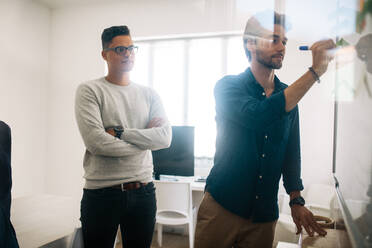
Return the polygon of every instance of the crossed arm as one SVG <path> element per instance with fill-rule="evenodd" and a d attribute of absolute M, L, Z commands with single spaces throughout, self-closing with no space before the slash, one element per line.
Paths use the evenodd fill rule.
<path fill-rule="evenodd" d="M 78 126 L 87 150 L 93 154 L 97 155 L 115 157 L 119 157 L 137 154 L 147 150 L 155 150 L 169 147 L 171 140 L 171 129 L 166 117 L 160 98 L 155 92 L 153 92 L 151 102 L 151 107 L 149 115 L 150 120 L 145 129 L 126 128 L 120 139 L 115 138 L 115 133 L 113 129 L 109 129 L 105 130 L 102 120 L 99 104 L 99 100 L 91 89 L 86 85 L 80 85 L 77 91 L 75 106 L 75 113 Z"/>
<path fill-rule="evenodd" d="M 151 99 L 151 104 L 149 116 L 149 122 L 144 129 L 130 128 L 125 128 L 120 138 L 122 141 L 131 143 L 144 150 L 157 150 L 167 148 L 170 146 L 172 135 L 172 131 L 169 123 L 166 116 L 161 100 L 159 96 L 156 92 L 152 90 Z M 112 129 L 108 129 L 107 132 L 115 137 L 115 133 Z"/>
<path fill-rule="evenodd" d="M 93 91 L 86 85 L 80 85 L 77 90 L 75 102 L 75 115 L 79 129 L 85 145 L 88 151 L 95 155 L 118 157 L 132 155 L 143 152 L 144 150 L 137 146 L 128 142 L 114 138 L 110 134 L 106 132 L 102 120 L 98 100 Z"/>

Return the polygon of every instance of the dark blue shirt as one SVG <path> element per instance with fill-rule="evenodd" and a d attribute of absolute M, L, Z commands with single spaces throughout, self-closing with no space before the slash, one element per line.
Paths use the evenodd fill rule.
<path fill-rule="evenodd" d="M 206 189 L 218 203 L 228 210 L 244 218 L 251 218 L 255 222 L 267 222 L 276 220 L 279 214 L 277 200 L 279 182 L 282 174 L 285 189 L 288 193 L 302 190 L 300 146 L 299 123 L 299 115 L 297 106 L 290 112 L 285 112 L 285 104 L 284 89 L 288 86 L 275 77 L 275 89 L 270 97 L 266 97 L 264 90 L 254 77 L 249 67 L 245 72 L 235 76 L 226 76 L 217 82 L 214 90 L 216 105 L 216 118 L 217 128 L 216 151 L 214 159 L 214 165 L 207 179 Z"/>

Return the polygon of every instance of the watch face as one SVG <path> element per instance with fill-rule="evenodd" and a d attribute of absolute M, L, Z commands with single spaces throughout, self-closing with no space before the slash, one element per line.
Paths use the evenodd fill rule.
<path fill-rule="evenodd" d="M 292 199 L 290 202 L 290 206 L 294 205 L 296 205 L 294 204 L 303 206 L 305 205 L 305 201 L 304 198 L 300 197 L 299 197 Z"/>
<path fill-rule="evenodd" d="M 123 127 L 119 126 L 117 127 L 115 127 L 113 128 L 115 132 L 123 132 L 124 128 L 123 130 Z"/>
<path fill-rule="evenodd" d="M 305 204 L 305 202 L 303 198 L 301 197 L 302 198 L 298 198 L 298 202 L 303 205 Z"/>

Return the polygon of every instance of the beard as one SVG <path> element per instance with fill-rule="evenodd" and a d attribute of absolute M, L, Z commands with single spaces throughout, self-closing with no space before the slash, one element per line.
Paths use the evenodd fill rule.
<path fill-rule="evenodd" d="M 258 62 L 268 68 L 273 69 L 280 69 L 282 66 L 282 60 L 278 62 L 273 61 L 273 56 L 268 57 L 263 55 L 263 54 L 260 50 L 256 50 L 256 58 L 257 62 Z"/>

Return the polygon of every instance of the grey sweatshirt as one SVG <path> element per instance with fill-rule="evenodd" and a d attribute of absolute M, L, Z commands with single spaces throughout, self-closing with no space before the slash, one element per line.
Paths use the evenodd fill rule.
<path fill-rule="evenodd" d="M 83 83 L 77 88 L 75 103 L 75 113 L 78 126 L 86 148 L 83 165 L 85 173 L 84 177 L 86 182 L 84 188 L 94 189 L 112 186 L 122 183 L 135 181 L 146 182 L 152 181 L 153 164 L 151 151 L 169 147 L 171 140 L 171 129 L 159 96 L 153 89 L 136 84 L 132 82 L 127 86 L 121 86 L 110 83 L 104 77 Z M 120 138 L 116 138 L 106 132 L 105 129 L 114 126 L 122 126 L 124 131 Z M 146 129 L 147 124 L 154 117 L 164 118 L 164 126 Z"/>

